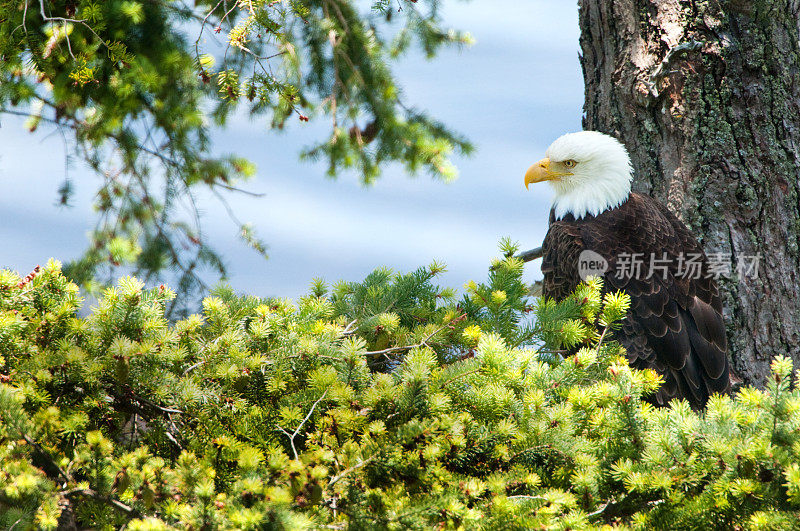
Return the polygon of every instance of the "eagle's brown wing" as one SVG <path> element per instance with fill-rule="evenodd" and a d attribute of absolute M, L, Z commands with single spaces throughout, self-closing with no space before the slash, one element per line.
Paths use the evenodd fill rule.
<path fill-rule="evenodd" d="M 585 248 L 581 235 L 581 229 L 579 225 L 565 221 L 555 221 L 551 211 L 550 226 L 543 243 L 543 256 L 541 269 L 543 274 L 542 296 L 560 301 L 572 293 L 580 281 L 578 269 L 578 262 L 580 254 Z"/>
<path fill-rule="evenodd" d="M 685 398 L 695 407 L 702 407 L 713 393 L 727 392 L 729 388 L 729 372 L 726 352 L 727 348 L 720 296 L 716 283 L 709 275 L 709 265 L 701 247 L 684 225 L 662 205 L 646 196 L 632 194 L 627 202 L 594 218 L 568 222 L 554 222 L 555 234 L 545 238 L 545 278 L 543 292 L 546 296 L 562 296 L 568 283 L 577 281 L 577 255 L 585 248 L 601 254 L 609 263 L 609 270 L 604 276 L 608 290 L 624 290 L 631 298 L 631 309 L 620 330 L 614 334 L 627 350 L 630 363 L 637 368 L 652 368 L 664 377 L 665 382 L 654 398 L 657 403 L 664 404 L 672 398 Z M 700 265 L 696 275 L 682 274 L 679 269 L 690 258 Z M 664 269 L 657 269 L 650 275 L 651 254 L 663 260 Z M 635 260 L 634 255 L 642 262 L 640 271 L 624 267 L 623 260 Z"/>

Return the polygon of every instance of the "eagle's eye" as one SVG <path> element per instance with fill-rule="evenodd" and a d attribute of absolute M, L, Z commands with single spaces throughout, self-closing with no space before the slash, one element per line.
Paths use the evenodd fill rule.
<path fill-rule="evenodd" d="M 564 166 L 569 169 L 573 168 L 577 165 L 577 161 L 571 159 L 563 161 Z"/>

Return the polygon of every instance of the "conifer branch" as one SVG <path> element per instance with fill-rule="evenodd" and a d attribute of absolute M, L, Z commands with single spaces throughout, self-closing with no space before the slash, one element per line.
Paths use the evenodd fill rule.
<path fill-rule="evenodd" d="M 509 461 L 513 461 L 524 454 L 529 452 L 540 451 L 553 452 L 565 458 L 565 453 L 560 450 L 552 445 L 548 444 L 530 447 L 529 447 L 519 451 L 510 457 Z"/>
<path fill-rule="evenodd" d="M 318 404 L 324 399 L 327 393 L 328 389 L 327 388 L 320 398 L 314 403 L 306 416 L 303 420 L 294 431 L 292 434 L 289 434 L 287 430 L 277 425 L 278 430 L 285 434 L 290 440 L 290 444 L 294 455 L 294 459 L 298 461 L 298 453 L 295 446 L 294 441 L 295 438 L 299 433 L 303 425 L 309 420 Z"/>
<path fill-rule="evenodd" d="M 777 436 L 778 418 L 778 408 L 780 403 L 780 399 L 781 387 L 780 377 L 776 375 L 776 382 L 774 396 L 774 402 L 771 409 L 772 415 L 772 429 L 771 431 L 770 442 L 775 445 L 776 434 Z"/>
<path fill-rule="evenodd" d="M 156 410 L 167 415 L 172 413 L 179 414 L 185 414 L 184 411 L 172 408 L 161 406 L 152 401 L 141 396 L 131 390 L 127 391 L 124 396 L 114 390 L 110 390 L 109 393 L 118 401 L 122 404 L 130 404 L 129 398 L 141 405 L 138 407 L 134 406 L 136 412 L 144 414 L 143 417 L 148 418 L 147 413 L 142 406 Z M 126 407 L 125 409 L 131 409 Z"/>
<path fill-rule="evenodd" d="M 450 325 L 452 323 L 447 323 L 431 333 L 418 343 L 413 345 L 391 347 L 377 351 L 369 351 L 364 353 L 365 356 L 378 356 L 396 352 L 403 352 L 426 346 L 430 347 L 427 343 L 430 339 Z"/>
<path fill-rule="evenodd" d="M 181 410 L 161 406 L 135 393 L 131 393 L 131 396 L 137 401 L 147 406 L 168 414 L 172 413 L 181 414 L 185 414 L 185 412 Z"/>
<path fill-rule="evenodd" d="M 417 348 L 422 344 L 414 344 L 416 345 L 399 346 L 391 347 L 377 351 L 369 351 L 364 353 L 365 356 L 379 356 L 391 353 L 398 352 L 403 352 Z"/>
<path fill-rule="evenodd" d="M 195 58 L 199 60 L 200 56 L 200 42 L 206 25 L 208 20 L 211 16 L 223 2 L 225 0 L 220 0 L 212 9 L 208 11 L 204 18 L 201 20 L 200 29 L 196 40 L 194 44 L 195 50 Z"/>
<path fill-rule="evenodd" d="M 74 482 L 73 478 L 59 466 L 49 453 L 41 445 L 28 435 L 24 433 L 21 434 L 23 440 L 30 446 L 36 450 L 36 451 L 47 463 L 54 470 L 67 482 Z"/>
<path fill-rule="evenodd" d="M 480 372 L 480 368 L 478 368 L 452 377 L 441 384 L 440 385 L 442 388 L 446 386 L 452 382 L 458 379 L 462 378 L 466 376 Z"/>
<path fill-rule="evenodd" d="M 183 374 L 184 376 L 195 369 L 203 365 L 208 361 L 204 359 L 197 362 L 186 369 Z"/>
<path fill-rule="evenodd" d="M 69 498 L 76 496 L 85 496 L 104 503 L 130 516 L 138 516 L 138 511 L 122 502 L 112 497 L 102 495 L 93 489 L 87 488 L 77 488 L 59 493 L 63 496 Z"/>
<path fill-rule="evenodd" d="M 208 362 L 208 358 L 202 359 L 198 361 L 183 371 L 183 375 L 185 376 L 192 371 Z M 209 343 L 204 343 L 196 355 L 199 356 L 209 347 Z M 220 338 L 217 338 L 210 342 L 215 346 L 219 341 Z"/>
<path fill-rule="evenodd" d="M 60 17 L 52 17 L 47 15 L 45 11 L 45 5 L 44 0 L 39 0 L 40 14 L 44 22 L 60 22 L 64 24 L 68 23 L 72 23 L 81 25 L 88 29 L 101 43 L 105 45 L 105 41 L 96 33 L 92 27 L 88 25 L 86 20 Z M 69 44 L 69 37 L 65 32 L 65 39 Z M 27 1 L 26 3 L 26 10 L 27 8 Z M 70 50 L 70 54 L 72 54 L 71 49 Z"/>
<path fill-rule="evenodd" d="M 134 509 L 118 500 L 108 496 L 103 496 L 96 491 L 90 488 L 76 488 L 59 493 L 65 497 L 70 497 L 78 495 L 86 496 L 107 504 L 127 514 L 132 515 L 138 514 Z M 37 442 L 27 434 L 22 433 L 21 437 L 28 445 L 35 449 L 38 455 L 47 462 L 47 465 L 53 469 L 66 483 L 76 483 L 75 479 L 66 471 L 58 465 L 53 457 Z"/>
<path fill-rule="evenodd" d="M 352 321 L 348 323 L 340 335 L 340 337 L 346 337 L 353 334 L 356 330 L 358 328 L 354 326 L 357 324 L 357 319 L 353 319 Z"/>
<path fill-rule="evenodd" d="M 365 466 L 374 460 L 377 456 L 372 456 L 362 461 L 358 464 L 350 467 L 345 470 L 336 476 L 332 478 L 327 487 L 330 488 L 336 483 L 343 478 L 348 474 Z"/>
<path fill-rule="evenodd" d="M 266 194 L 262 192 L 254 192 L 241 188 L 233 186 L 229 184 L 218 182 L 214 182 L 213 186 L 219 187 L 229 191 L 255 198 L 262 198 L 266 196 Z"/>
<path fill-rule="evenodd" d="M 610 328 L 610 326 L 605 326 L 598 340 L 596 353 L 599 355 L 601 351 L 602 344 L 605 337 Z"/>
<path fill-rule="evenodd" d="M 531 249 L 527 251 L 524 251 L 513 256 L 513 258 L 520 260 L 526 263 L 543 257 L 544 252 L 542 247 L 536 247 L 538 248 Z M 500 263 L 496 263 L 495 265 L 491 266 L 490 270 L 495 270 L 499 267 Z"/>
<path fill-rule="evenodd" d="M 543 247 L 538 247 L 533 249 L 519 253 L 513 257 L 524 261 L 522 262 L 527 262 L 535 260 L 544 256 Z"/>
<path fill-rule="evenodd" d="M 618 503 L 616 499 L 611 499 L 602 505 L 596 510 L 591 513 L 587 514 L 587 518 L 593 518 L 602 514 L 610 505 Z"/>

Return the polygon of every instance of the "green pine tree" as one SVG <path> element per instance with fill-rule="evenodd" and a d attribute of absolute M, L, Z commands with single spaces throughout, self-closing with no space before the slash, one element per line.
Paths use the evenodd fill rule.
<path fill-rule="evenodd" d="M 22 279 L 7 270 L 0 273 L 0 527 L 53 529 L 66 526 L 141 529 L 572 529 L 608 526 L 623 529 L 796 529 L 800 510 L 800 395 L 791 362 L 777 355 L 771 384 L 765 391 L 745 387 L 734 396 L 714 397 L 704 412 L 695 412 L 683 401 L 657 410 L 645 400 L 661 383 L 655 372 L 631 370 L 621 347 L 611 339 L 630 303 L 623 293 L 604 294 L 600 279 L 589 279 L 566 302 L 531 301 L 521 287 L 521 266 L 510 256 L 494 263 L 487 283 L 470 283 L 463 299 L 435 284 L 444 267 L 437 263 L 407 275 L 379 269 L 362 282 L 327 286 L 316 280 L 308 295 L 296 301 L 240 296 L 223 287 L 204 300 L 202 313 L 171 324 L 163 314 L 174 293 L 167 288 L 145 289 L 137 279 L 123 278 L 82 318 L 78 288 L 64 278 L 56 261 Z"/>

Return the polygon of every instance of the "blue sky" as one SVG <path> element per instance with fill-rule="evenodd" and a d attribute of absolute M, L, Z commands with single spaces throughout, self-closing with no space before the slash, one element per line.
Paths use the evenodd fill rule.
<path fill-rule="evenodd" d="M 540 158 L 548 144 L 559 135 L 580 129 L 584 89 L 578 59 L 577 4 L 539 0 L 522 2 L 509 0 L 458 2 L 450 0 L 445 9 L 446 25 L 470 31 L 478 42 L 469 49 L 446 51 L 430 62 L 416 54 L 395 67 L 406 99 L 467 136 L 478 148 L 470 158 L 457 158 L 460 179 L 448 184 L 422 176 L 410 178 L 397 166 L 386 167 L 380 181 L 365 189 L 354 175 L 345 175 L 334 181 L 324 176 L 324 166 L 298 161 L 298 151 L 319 137 L 319 126 L 298 124 L 279 134 L 268 131 L 264 123 L 239 119 L 214 134 L 214 149 L 219 152 L 235 152 L 255 162 L 259 172 L 246 188 L 266 195 L 262 198 L 231 195 L 229 199 L 240 220 L 252 222 L 269 247 L 270 259 L 266 261 L 239 241 L 235 227 L 220 204 L 210 199 L 204 202 L 204 224 L 212 244 L 226 256 L 231 284 L 238 290 L 256 295 L 296 297 L 306 292 L 312 278 L 359 280 L 380 265 L 404 272 L 438 259 L 449 265 L 441 283 L 460 288 L 467 280 L 483 280 L 500 238 L 509 235 L 525 249 L 540 245 L 546 231 L 551 194 L 549 187 L 523 188 L 523 175 L 528 166 Z M 95 220 L 89 206 L 98 178 L 76 163 L 69 170 L 78 190 L 72 209 L 55 208 L 56 191 L 65 174 L 63 139 L 43 126 L 36 134 L 27 133 L 19 119 L 0 115 L 0 244 L 5 251 L 0 264 L 24 273 L 53 256 L 65 262 L 79 255 Z M 527 265 L 526 279 L 541 278 L 538 261 Z"/>

